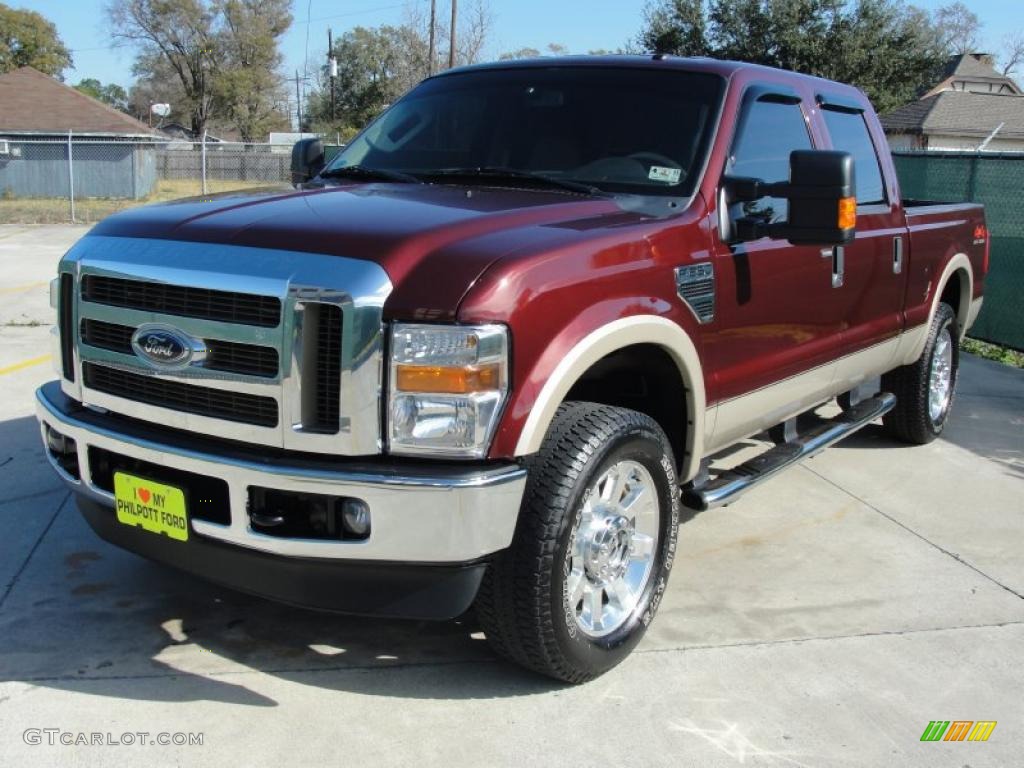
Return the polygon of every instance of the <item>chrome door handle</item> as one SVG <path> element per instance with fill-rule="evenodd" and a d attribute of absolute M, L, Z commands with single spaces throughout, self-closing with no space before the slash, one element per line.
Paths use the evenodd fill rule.
<path fill-rule="evenodd" d="M 903 257 L 903 241 L 901 236 L 896 236 L 893 241 L 893 273 L 898 275 L 902 273 Z"/>
<path fill-rule="evenodd" d="M 832 258 L 832 287 L 837 288 L 843 286 L 844 282 L 845 260 L 845 250 L 843 246 L 833 246 L 835 247 L 822 249 L 820 254 L 822 258 Z"/>

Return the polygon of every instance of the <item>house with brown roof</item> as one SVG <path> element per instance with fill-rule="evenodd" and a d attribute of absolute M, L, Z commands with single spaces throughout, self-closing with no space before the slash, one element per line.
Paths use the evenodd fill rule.
<path fill-rule="evenodd" d="M 67 197 L 73 182 L 75 197 L 142 198 L 150 193 L 156 181 L 155 133 L 145 124 L 28 66 L 0 75 L 0 194 L 18 197 Z M 68 132 L 72 137 L 69 162 Z"/>
<path fill-rule="evenodd" d="M 895 150 L 996 151 L 1024 151 L 1024 92 L 1013 79 L 996 71 L 991 55 L 979 53 L 971 53 L 953 57 L 948 63 L 938 83 L 918 100 L 881 116 L 890 147 Z"/>
<path fill-rule="evenodd" d="M 9 137 L 14 135 L 27 137 L 66 136 L 69 130 L 76 134 L 107 138 L 150 137 L 155 133 L 146 124 L 55 79 L 28 66 L 0 74 L 0 136 Z"/>

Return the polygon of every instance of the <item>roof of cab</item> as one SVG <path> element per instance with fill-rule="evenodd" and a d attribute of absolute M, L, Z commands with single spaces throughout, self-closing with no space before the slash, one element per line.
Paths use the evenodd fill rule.
<path fill-rule="evenodd" d="M 850 85 L 815 76 L 752 63 L 702 57 L 683 57 L 666 54 L 613 54 L 609 55 L 577 55 L 496 61 L 454 68 L 437 74 L 435 78 L 468 72 L 528 68 L 586 67 L 668 69 L 716 74 L 728 80 L 737 72 L 743 70 L 755 70 L 776 74 L 783 74 L 790 78 L 803 80 L 822 88 L 853 94 L 867 101 L 866 97 L 860 89 Z"/>

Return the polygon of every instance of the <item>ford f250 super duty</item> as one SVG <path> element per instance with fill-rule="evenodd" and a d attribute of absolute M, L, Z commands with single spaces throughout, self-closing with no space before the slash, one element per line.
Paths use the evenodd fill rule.
<path fill-rule="evenodd" d="M 361 614 L 446 619 L 472 608 L 499 654 L 541 673 L 576 683 L 595 677 L 625 658 L 656 614 L 676 555 L 680 512 L 722 506 L 773 474 L 877 419 L 898 440 L 924 444 L 943 432 L 957 383 L 958 343 L 980 310 L 989 239 L 981 207 L 903 200 L 877 116 L 860 90 L 833 82 L 746 64 L 655 56 L 551 59 L 477 66 L 432 76 L 390 107 L 326 165 L 318 140 L 301 141 L 292 152 L 295 189 L 274 189 L 190 199 L 125 211 L 98 224 L 64 256 L 51 292 L 58 380 L 37 390 L 37 411 L 48 456 L 95 532 L 115 545 L 234 588 L 303 606 Z M 765 432 L 765 452 L 739 466 L 709 472 L 709 456 Z"/>

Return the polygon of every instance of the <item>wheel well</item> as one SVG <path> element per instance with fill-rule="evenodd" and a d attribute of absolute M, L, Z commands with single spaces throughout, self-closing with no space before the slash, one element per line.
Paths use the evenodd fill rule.
<path fill-rule="evenodd" d="M 968 276 L 963 269 L 957 269 L 950 276 L 940 296 L 940 302 L 948 304 L 953 310 L 962 334 L 966 321 L 966 317 L 970 301 L 970 297 L 966 295 L 970 285 Z"/>
<path fill-rule="evenodd" d="M 585 401 L 627 408 L 647 414 L 661 426 L 670 441 L 677 464 L 682 466 L 686 451 L 687 391 L 680 372 L 672 357 L 661 347 L 651 344 L 640 344 L 626 347 L 609 354 L 590 367 L 575 383 L 564 398 L 569 401 Z"/>

